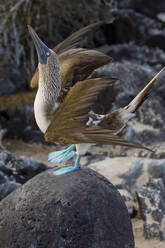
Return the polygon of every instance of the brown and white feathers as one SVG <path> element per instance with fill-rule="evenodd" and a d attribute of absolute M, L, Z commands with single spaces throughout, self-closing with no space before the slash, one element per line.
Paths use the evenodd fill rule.
<path fill-rule="evenodd" d="M 92 108 L 97 101 L 97 97 L 101 91 L 118 80 L 114 78 L 102 78 L 88 79 L 77 83 L 71 88 L 63 102 L 59 107 L 53 114 L 52 117 L 51 122 L 45 134 L 45 140 L 61 144 L 62 145 L 82 143 L 93 143 L 112 144 L 128 146 L 139 148 L 145 148 L 140 145 L 132 144 L 126 140 L 122 138 L 117 135 L 120 130 L 124 127 L 128 120 L 132 117 L 133 113 L 137 110 L 147 97 L 149 91 L 152 86 L 155 82 L 161 72 L 161 70 L 147 85 L 126 107 L 118 109 L 109 114 L 103 115 L 98 115 L 92 112 Z"/>

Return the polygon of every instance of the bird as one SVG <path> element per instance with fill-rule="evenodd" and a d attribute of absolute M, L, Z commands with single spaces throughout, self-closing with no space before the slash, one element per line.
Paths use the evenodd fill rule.
<path fill-rule="evenodd" d="M 87 36 L 87 34 L 96 29 L 104 23 L 102 22 L 96 22 L 98 23 L 91 24 L 83 28 L 69 36 L 68 38 L 56 46 L 53 50 L 58 56 L 59 65 L 60 65 L 61 90 L 57 99 L 56 106 L 59 102 L 61 103 L 70 87 L 78 81 L 86 78 L 96 69 L 112 61 L 112 58 L 96 51 L 85 49 L 80 48 L 76 49 L 72 49 L 76 46 Z M 70 159 L 75 155 L 75 145 L 71 145 L 71 146 L 63 150 L 50 153 L 48 161 L 55 163 L 60 163 Z M 38 85 L 39 73 L 38 68 L 37 68 L 34 74 L 30 83 L 31 87 L 35 89 Z M 104 107 L 101 105 L 96 105 L 95 110 L 97 107 L 97 112 L 102 112 Z"/>
<path fill-rule="evenodd" d="M 107 114 L 99 114 L 95 108 L 97 104 L 98 98 L 101 92 L 118 81 L 118 78 L 94 78 L 90 77 L 90 72 L 85 78 L 82 76 L 77 76 L 76 81 L 72 82 L 71 78 L 63 85 L 61 85 L 61 76 L 63 72 L 60 68 L 59 59 L 56 53 L 44 44 L 32 27 L 28 25 L 29 31 L 35 45 L 38 57 L 38 66 L 39 74 L 38 89 L 34 103 L 34 114 L 38 126 L 43 133 L 46 141 L 62 145 L 72 145 L 64 151 L 64 154 L 69 157 L 75 155 L 71 153 L 76 146 L 76 152 L 77 158 L 75 164 L 72 166 L 61 168 L 53 172 L 57 176 L 61 176 L 77 170 L 80 168 L 80 160 L 82 155 L 85 155 L 90 148 L 91 144 L 112 144 L 137 148 L 149 149 L 141 145 L 131 143 L 118 135 L 120 131 L 124 128 L 127 122 L 133 117 L 135 112 L 148 97 L 148 93 L 163 69 L 145 86 L 129 104 L 121 108 L 115 110 Z M 86 53 L 83 58 L 83 67 L 89 68 L 92 63 L 86 59 L 90 50 L 78 50 Z M 101 57 L 107 58 L 108 56 L 92 49 L 92 53 L 95 54 L 95 58 L 94 63 Z M 81 67 L 76 68 L 76 63 L 73 62 L 76 73 Z M 71 48 L 71 53 L 74 52 Z M 112 60 L 109 57 L 109 62 Z M 85 74 L 84 70 L 81 71 Z M 81 57 L 79 61 L 82 61 Z M 106 63 L 108 63 L 108 58 Z M 61 97 L 61 92 L 63 92 Z"/>

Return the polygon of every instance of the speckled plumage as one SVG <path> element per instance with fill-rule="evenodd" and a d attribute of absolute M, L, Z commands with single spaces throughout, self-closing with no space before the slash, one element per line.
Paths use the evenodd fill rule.
<path fill-rule="evenodd" d="M 50 123 L 50 115 L 54 108 L 55 103 L 58 96 L 61 88 L 60 85 L 60 69 L 58 59 L 55 53 L 53 51 L 51 55 L 51 56 L 48 57 L 47 64 L 46 66 L 41 64 L 38 65 L 40 78 L 39 76 L 39 85 L 38 89 L 34 103 L 34 109 L 35 117 L 37 124 L 43 133 L 46 131 Z"/>

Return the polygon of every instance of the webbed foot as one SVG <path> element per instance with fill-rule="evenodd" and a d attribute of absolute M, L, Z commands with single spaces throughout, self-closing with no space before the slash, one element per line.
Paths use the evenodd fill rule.
<path fill-rule="evenodd" d="M 70 159 L 75 155 L 75 150 L 74 152 L 75 146 L 76 145 L 72 145 L 67 148 L 67 149 L 59 151 L 49 153 L 48 158 L 48 162 L 57 163 L 61 163 Z"/>
<path fill-rule="evenodd" d="M 73 172 L 79 169 L 80 165 L 79 167 L 81 156 L 82 155 L 78 155 L 78 157 L 74 166 L 65 167 L 57 170 L 53 172 L 55 174 L 53 175 L 60 176 L 65 175 L 71 172 Z"/>

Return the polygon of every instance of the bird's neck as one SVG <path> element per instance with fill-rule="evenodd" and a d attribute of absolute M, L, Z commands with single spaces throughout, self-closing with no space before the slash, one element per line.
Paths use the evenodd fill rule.
<path fill-rule="evenodd" d="M 43 133 L 45 133 L 50 123 L 50 116 L 52 112 L 54 109 L 56 102 L 60 89 L 60 74 L 56 75 L 56 81 L 52 80 L 53 79 L 49 80 L 48 78 L 44 79 L 41 75 L 39 70 L 40 77 L 39 78 L 39 85 L 35 100 L 34 105 L 34 112 L 36 121 L 38 126 Z"/>

